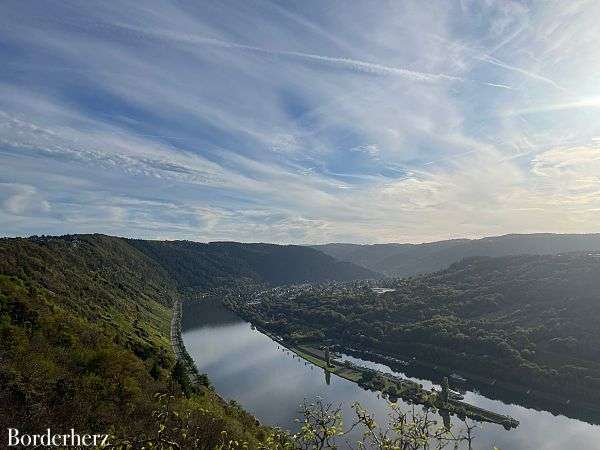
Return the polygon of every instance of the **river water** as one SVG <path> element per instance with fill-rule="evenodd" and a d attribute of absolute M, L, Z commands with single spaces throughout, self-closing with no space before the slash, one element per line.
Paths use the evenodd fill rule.
<path fill-rule="evenodd" d="M 354 416 L 351 404 L 356 401 L 374 413 L 380 423 L 385 421 L 389 412 L 387 401 L 374 392 L 366 391 L 354 383 L 333 375 L 327 380 L 323 370 L 306 362 L 263 334 L 253 329 L 249 324 L 215 302 L 184 302 L 183 321 L 183 337 L 185 345 L 200 371 L 206 373 L 220 395 L 229 400 L 235 400 L 264 423 L 294 429 L 297 425 L 294 419 L 298 417 L 299 405 L 306 399 L 322 398 L 326 402 L 341 404 L 345 423 L 349 424 Z M 600 449 L 600 426 L 564 416 L 507 403 L 467 390 L 464 399 L 472 404 L 514 417 L 521 422 L 519 428 L 508 431 L 496 424 L 480 424 L 476 431 L 475 449 L 502 449 L 561 450 Z M 354 358 L 354 362 L 393 372 L 388 366 Z M 427 379 L 422 376 L 418 378 L 426 387 L 437 385 L 433 374 Z M 346 437 L 351 444 L 360 436 L 357 432 Z M 460 420 L 453 418 L 453 427 L 461 428 Z M 399 401 L 400 408 L 412 408 Z"/>

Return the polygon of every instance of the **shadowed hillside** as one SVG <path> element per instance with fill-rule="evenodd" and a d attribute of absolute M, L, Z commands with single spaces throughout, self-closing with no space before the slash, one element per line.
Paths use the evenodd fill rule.
<path fill-rule="evenodd" d="M 342 281 L 381 277 L 377 273 L 351 263 L 339 261 L 319 251 L 304 246 L 266 244 L 258 243 L 248 244 L 232 242 L 215 242 L 206 244 L 188 241 L 162 241 L 128 240 L 131 245 L 159 263 L 181 287 L 200 289 L 219 286 L 240 278 L 245 278 L 274 285 L 306 282 L 320 282 L 329 280 Z"/>

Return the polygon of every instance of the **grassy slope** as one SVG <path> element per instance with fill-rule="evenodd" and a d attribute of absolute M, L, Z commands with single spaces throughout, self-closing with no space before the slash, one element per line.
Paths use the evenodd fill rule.
<path fill-rule="evenodd" d="M 162 267 L 122 239 L 96 235 L 56 238 L 0 239 L 0 341 L 0 428 L 18 426 L 21 431 L 41 431 L 48 427 L 64 431 L 73 428 L 87 432 L 105 432 L 109 430 L 122 437 L 154 437 L 158 427 L 152 413 L 162 407 L 155 393 L 165 393 L 173 396 L 169 407 L 187 417 L 185 426 L 173 416 L 166 429 L 171 438 L 192 447 L 191 441 L 203 442 L 209 448 L 221 440 L 221 431 L 228 431 L 228 436 L 255 444 L 266 432 L 255 424 L 255 419 L 235 406 L 227 405 L 208 388 L 185 399 L 177 379 L 172 376 L 174 361 L 168 338 L 171 301 L 178 295 L 176 286 Z M 183 439 L 180 427 L 187 428 L 187 437 Z"/>

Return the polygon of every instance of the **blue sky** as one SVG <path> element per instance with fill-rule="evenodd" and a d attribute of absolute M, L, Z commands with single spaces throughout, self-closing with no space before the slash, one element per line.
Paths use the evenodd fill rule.
<path fill-rule="evenodd" d="M 600 1 L 441 0 L 437 1 L 128 1 L 93 2 L 5 0 L 0 5 L 0 229 L 3 236 L 96 232 L 146 238 L 259 241 L 295 243 L 346 242 L 416 242 L 517 232 L 597 232 L 600 221 L 600 36 Z"/>

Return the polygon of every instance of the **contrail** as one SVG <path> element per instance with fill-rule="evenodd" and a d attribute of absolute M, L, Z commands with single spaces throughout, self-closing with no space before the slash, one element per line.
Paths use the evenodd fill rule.
<path fill-rule="evenodd" d="M 188 34 L 176 33 L 169 31 L 152 30 L 121 24 L 113 24 L 112 26 L 161 39 L 191 44 L 211 46 L 229 49 L 240 50 L 274 56 L 278 56 L 316 62 L 334 67 L 338 67 L 360 73 L 388 76 L 395 76 L 419 82 L 437 82 L 444 81 L 473 82 L 503 89 L 512 89 L 512 87 L 500 84 L 490 83 L 442 73 L 428 73 L 349 58 L 337 57 L 301 52 L 269 49 L 262 47 L 240 44 L 228 41 Z M 481 60 L 512 70 L 518 71 L 527 75 L 552 84 L 559 89 L 563 89 L 551 80 L 541 76 L 505 64 L 484 54 Z"/>
<path fill-rule="evenodd" d="M 445 74 L 434 74 L 415 71 L 357 60 L 345 58 L 330 57 L 318 55 L 296 52 L 278 51 L 272 53 L 287 56 L 293 56 L 309 60 L 313 60 L 334 65 L 346 67 L 355 71 L 383 75 L 397 75 L 417 81 L 427 81 L 427 82 L 444 80 L 449 81 L 464 81 L 463 78 L 453 76 Z"/>
<path fill-rule="evenodd" d="M 527 108 L 511 110 L 502 115 L 507 117 L 510 116 L 530 114 L 558 111 L 573 109 L 596 108 L 600 108 L 600 97 L 589 97 L 591 98 L 581 99 L 573 101 L 560 103 L 549 104 L 534 106 Z"/>
<path fill-rule="evenodd" d="M 514 88 L 508 85 L 501 84 L 488 82 L 484 82 L 483 84 L 493 87 L 505 89 L 510 90 L 514 90 Z"/>
<path fill-rule="evenodd" d="M 213 45 L 228 48 L 245 50 L 260 53 L 297 58 L 306 60 L 315 61 L 331 65 L 343 67 L 358 72 L 380 75 L 394 75 L 399 76 L 417 81 L 423 81 L 428 82 L 445 80 L 450 81 L 464 81 L 463 78 L 453 76 L 445 74 L 435 74 L 415 71 L 347 58 L 333 57 L 326 56 L 308 53 L 267 49 L 260 47 L 238 44 L 214 39 L 191 36 L 177 36 L 176 39 L 195 43 Z"/>
<path fill-rule="evenodd" d="M 345 68 L 356 72 L 379 75 L 389 75 L 398 76 L 416 81 L 426 82 L 449 81 L 466 81 L 462 78 L 441 73 L 436 74 L 416 71 L 348 58 L 332 57 L 309 53 L 269 49 L 261 47 L 247 45 L 193 35 L 151 30 L 119 24 L 114 26 L 131 30 L 147 35 L 152 35 L 159 38 L 193 44 L 207 45 L 224 48 L 235 49 L 264 54 L 294 58 Z"/>
<path fill-rule="evenodd" d="M 484 55 L 476 58 L 484 62 L 503 68 L 507 70 L 515 71 L 528 77 L 551 85 L 556 88 L 562 91 L 566 91 L 567 89 L 561 86 L 551 79 L 535 73 L 526 70 L 518 67 L 512 66 L 501 61 L 488 55 Z"/>

